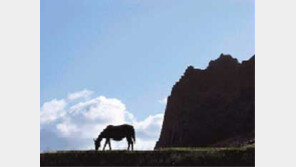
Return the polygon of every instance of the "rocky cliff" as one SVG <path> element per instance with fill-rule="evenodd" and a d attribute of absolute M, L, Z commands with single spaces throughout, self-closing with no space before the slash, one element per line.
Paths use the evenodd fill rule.
<path fill-rule="evenodd" d="M 219 145 L 226 145 L 224 141 L 228 141 L 237 138 L 243 141 L 245 139 L 254 139 L 255 119 L 255 55 L 246 61 L 239 63 L 237 59 L 233 58 L 229 55 L 225 55 L 221 54 L 217 60 L 211 61 L 206 69 L 196 69 L 189 65 L 184 74 L 178 82 L 174 85 L 168 100 L 165 112 L 164 120 L 159 140 L 156 144 L 155 148 L 172 147 L 199 147 Z"/>

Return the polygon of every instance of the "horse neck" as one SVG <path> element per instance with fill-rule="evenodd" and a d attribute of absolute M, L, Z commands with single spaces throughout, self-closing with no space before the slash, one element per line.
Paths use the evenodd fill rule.
<path fill-rule="evenodd" d="M 100 141 L 105 137 L 101 134 L 99 135 L 97 140 Z"/>

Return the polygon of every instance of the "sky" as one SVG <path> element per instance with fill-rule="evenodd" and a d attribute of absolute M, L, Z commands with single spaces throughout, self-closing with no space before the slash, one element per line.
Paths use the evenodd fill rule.
<path fill-rule="evenodd" d="M 170 94 L 171 88 L 179 79 L 189 65 L 202 69 L 206 68 L 210 60 L 218 58 L 221 53 L 230 54 L 240 61 L 249 59 L 255 52 L 255 7 L 254 0 L 146 0 L 74 0 L 41 0 L 40 5 L 40 101 L 40 151 L 46 151 L 68 149 L 94 149 L 93 140 L 107 124 L 129 123 L 135 125 L 137 141 L 134 149 L 152 149 L 159 136 L 166 104 L 166 99 Z M 126 141 L 111 143 L 115 149 L 122 149 L 127 147 Z"/>

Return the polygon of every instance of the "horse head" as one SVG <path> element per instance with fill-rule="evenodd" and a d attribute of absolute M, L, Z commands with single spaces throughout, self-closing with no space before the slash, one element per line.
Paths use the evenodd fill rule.
<path fill-rule="evenodd" d="M 98 139 L 97 137 L 97 139 L 93 139 L 95 147 L 96 152 L 99 148 L 100 146 L 100 141 Z"/>

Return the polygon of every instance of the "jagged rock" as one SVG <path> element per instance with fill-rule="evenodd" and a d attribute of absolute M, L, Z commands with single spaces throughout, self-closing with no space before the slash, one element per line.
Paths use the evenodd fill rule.
<path fill-rule="evenodd" d="M 248 61 L 244 61 L 240 63 L 229 55 L 225 55 L 221 54 L 217 60 L 211 61 L 205 70 L 199 69 L 189 66 L 182 77 L 173 87 L 167 103 L 163 124 L 160 137 L 155 147 L 156 149 L 166 147 L 197 147 L 212 146 L 216 143 L 223 143 L 222 141 L 233 138 L 243 138 L 254 139 L 255 119 L 255 56 L 251 57 Z"/>

